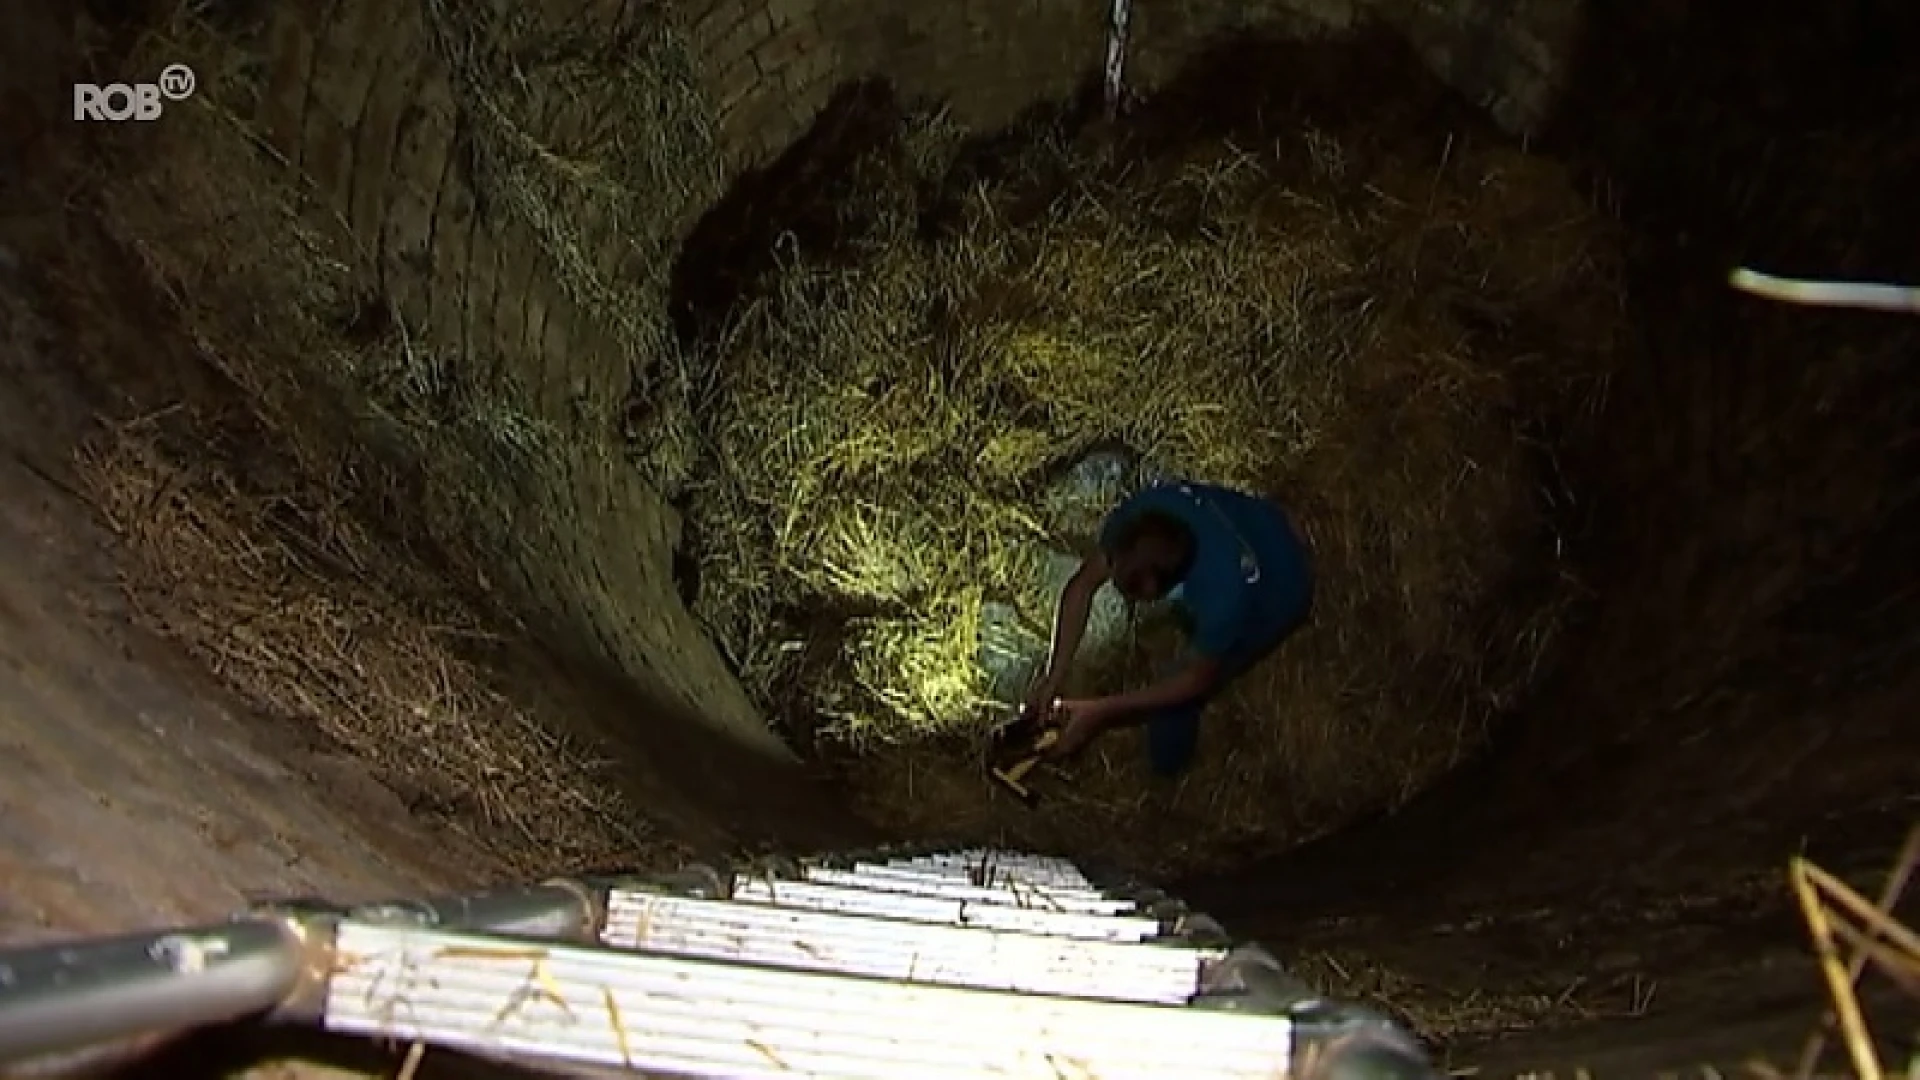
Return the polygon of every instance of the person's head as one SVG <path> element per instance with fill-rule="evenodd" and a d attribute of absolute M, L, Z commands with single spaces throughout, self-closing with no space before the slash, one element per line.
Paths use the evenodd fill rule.
<path fill-rule="evenodd" d="M 1140 603 L 1152 602 L 1163 598 L 1186 577 L 1193 552 L 1194 538 L 1185 524 L 1169 515 L 1147 510 L 1128 521 L 1119 534 L 1108 556 L 1114 586 L 1126 599 Z"/>

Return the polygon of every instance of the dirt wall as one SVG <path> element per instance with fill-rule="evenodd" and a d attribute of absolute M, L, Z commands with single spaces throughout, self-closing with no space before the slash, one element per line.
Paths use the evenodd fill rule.
<path fill-rule="evenodd" d="M 1036 99 L 1064 97 L 1104 62 L 1108 6 L 1100 0 L 979 0 L 923 6 L 876 4 L 868 0 L 694 0 L 688 6 L 706 83 L 720 111 L 722 142 L 733 165 L 754 165 L 787 144 L 812 120 L 835 87 L 858 78 L 883 77 L 905 93 L 943 99 L 963 122 L 988 129 L 1005 122 Z M 1529 129 L 1547 114 L 1577 27 L 1576 0 L 1256 0 L 1247 4 L 1212 0 L 1140 0 L 1133 5 L 1127 82 L 1149 92 L 1203 48 L 1235 33 L 1269 30 L 1310 33 L 1341 32 L 1366 17 L 1380 17 L 1399 29 L 1444 79 L 1516 132 Z"/>
<path fill-rule="evenodd" d="M 23 301 L 31 268 L 18 248 L 0 244 L 0 517 L 0 722 L 0 938 L 12 944 L 74 933 L 117 933 L 133 926 L 220 919 L 265 896 L 333 895 L 363 900 L 477 886 L 512 872 L 486 845 L 416 818 L 404 800 L 322 734 L 264 722 L 202 668 L 153 636 L 137 630 L 113 536 L 77 494 L 72 462 L 74 432 L 86 428 L 96 406 L 67 388 L 68 357 L 55 355 L 58 332 L 32 316 Z"/>

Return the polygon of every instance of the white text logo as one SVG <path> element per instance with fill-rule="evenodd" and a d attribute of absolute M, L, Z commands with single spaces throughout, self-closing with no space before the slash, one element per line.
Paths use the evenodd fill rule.
<path fill-rule="evenodd" d="M 197 87 L 195 73 L 185 64 L 170 64 L 162 71 L 157 82 L 131 84 L 119 83 L 105 84 L 77 83 L 74 87 L 74 120 L 122 122 L 129 120 L 144 122 L 157 119 L 163 114 L 165 101 L 180 102 L 191 96 Z"/>

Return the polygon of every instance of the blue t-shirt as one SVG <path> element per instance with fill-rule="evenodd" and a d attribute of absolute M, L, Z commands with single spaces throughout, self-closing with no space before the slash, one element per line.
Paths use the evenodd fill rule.
<path fill-rule="evenodd" d="M 1196 541 L 1192 564 L 1174 595 L 1192 623 L 1191 648 L 1201 655 L 1227 663 L 1265 650 L 1299 625 L 1311 604 L 1312 582 L 1307 551 L 1282 510 L 1273 502 L 1221 487 L 1195 483 L 1168 483 L 1148 487 L 1128 498 L 1104 520 L 1099 539 L 1102 549 L 1111 553 L 1125 524 L 1143 511 L 1157 511 L 1183 523 Z"/>

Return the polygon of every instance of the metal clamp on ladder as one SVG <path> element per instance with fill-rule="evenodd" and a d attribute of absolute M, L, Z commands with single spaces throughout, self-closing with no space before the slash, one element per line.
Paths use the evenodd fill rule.
<path fill-rule="evenodd" d="M 1094 885 L 1072 862 L 1012 852 L 883 853 L 728 874 L 702 867 L 653 878 L 563 881 L 460 898 L 336 909 L 310 903 L 265 907 L 225 924 L 0 952 L 0 1075 L 31 1065 L 37 1075 L 137 1054 L 185 1031 L 251 1018 L 538 1064 L 595 1066 L 694 1077 L 933 1077 L 1008 1076 L 1429 1078 L 1436 1075 L 1411 1037 L 1368 1010 L 1321 1001 L 1256 946 L 1227 947 L 1211 922 Z"/>

